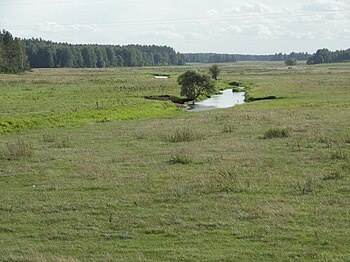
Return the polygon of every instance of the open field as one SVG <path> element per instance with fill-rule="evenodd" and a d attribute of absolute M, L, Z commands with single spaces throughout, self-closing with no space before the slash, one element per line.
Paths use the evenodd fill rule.
<path fill-rule="evenodd" d="M 247 84 L 249 95 L 254 97 L 275 96 L 279 99 L 253 102 L 231 108 L 198 113 L 188 113 L 175 108 L 171 103 L 143 100 L 144 95 L 180 94 L 175 78 L 189 67 L 135 68 L 93 70 L 75 69 L 42 69 L 20 75 L 0 75 L 0 239 L 0 261 L 346 261 L 350 261 L 350 63 L 315 66 L 300 65 L 289 69 L 280 63 L 238 63 L 222 65 L 222 81 L 241 81 Z M 155 73 L 171 74 L 170 79 L 153 79 Z M 206 71 L 208 66 L 194 65 L 197 69 Z"/>

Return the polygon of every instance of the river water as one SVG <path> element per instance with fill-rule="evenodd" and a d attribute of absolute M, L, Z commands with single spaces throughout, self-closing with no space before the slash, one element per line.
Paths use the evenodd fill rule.
<path fill-rule="evenodd" d="M 245 93 L 243 92 L 232 92 L 232 89 L 227 89 L 223 91 L 222 90 L 221 94 L 211 96 L 211 97 L 205 100 L 198 102 L 193 105 L 189 104 L 190 108 L 188 111 L 193 112 L 197 112 L 202 111 L 211 110 L 219 108 L 227 108 L 244 103 L 244 98 Z"/>

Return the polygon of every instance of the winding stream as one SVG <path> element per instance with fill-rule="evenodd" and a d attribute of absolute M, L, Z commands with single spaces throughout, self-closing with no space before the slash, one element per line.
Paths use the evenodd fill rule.
<path fill-rule="evenodd" d="M 211 110 L 219 108 L 227 108 L 244 103 L 245 96 L 245 92 L 232 92 L 232 89 L 227 89 L 223 91 L 222 90 L 221 94 L 211 96 L 211 97 L 205 100 L 196 103 L 192 105 L 188 105 L 191 107 L 187 110 L 193 112 L 197 112 L 202 111 Z"/>

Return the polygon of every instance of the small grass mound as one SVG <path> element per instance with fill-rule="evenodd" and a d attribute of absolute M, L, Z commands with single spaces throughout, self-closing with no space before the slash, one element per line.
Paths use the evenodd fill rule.
<path fill-rule="evenodd" d="M 197 131 L 187 127 L 185 128 L 177 129 L 166 137 L 166 141 L 173 142 L 173 143 L 182 142 L 188 142 L 196 140 L 201 138 L 201 134 Z"/>
<path fill-rule="evenodd" d="M 263 137 L 265 139 L 281 138 L 285 138 L 289 137 L 290 134 L 288 129 L 284 128 L 270 128 L 270 129 L 266 131 Z"/>

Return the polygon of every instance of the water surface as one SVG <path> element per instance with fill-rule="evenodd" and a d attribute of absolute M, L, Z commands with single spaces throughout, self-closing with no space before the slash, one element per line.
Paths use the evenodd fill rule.
<path fill-rule="evenodd" d="M 156 79 L 166 79 L 170 78 L 167 76 L 158 75 L 154 76 Z"/>
<path fill-rule="evenodd" d="M 221 94 L 215 95 L 205 100 L 198 102 L 193 105 L 189 104 L 190 108 L 188 111 L 193 112 L 197 112 L 202 111 L 211 110 L 219 108 L 227 108 L 244 103 L 244 98 L 245 93 L 243 92 L 232 92 L 232 89 L 227 89 L 223 91 L 222 90 Z"/>

